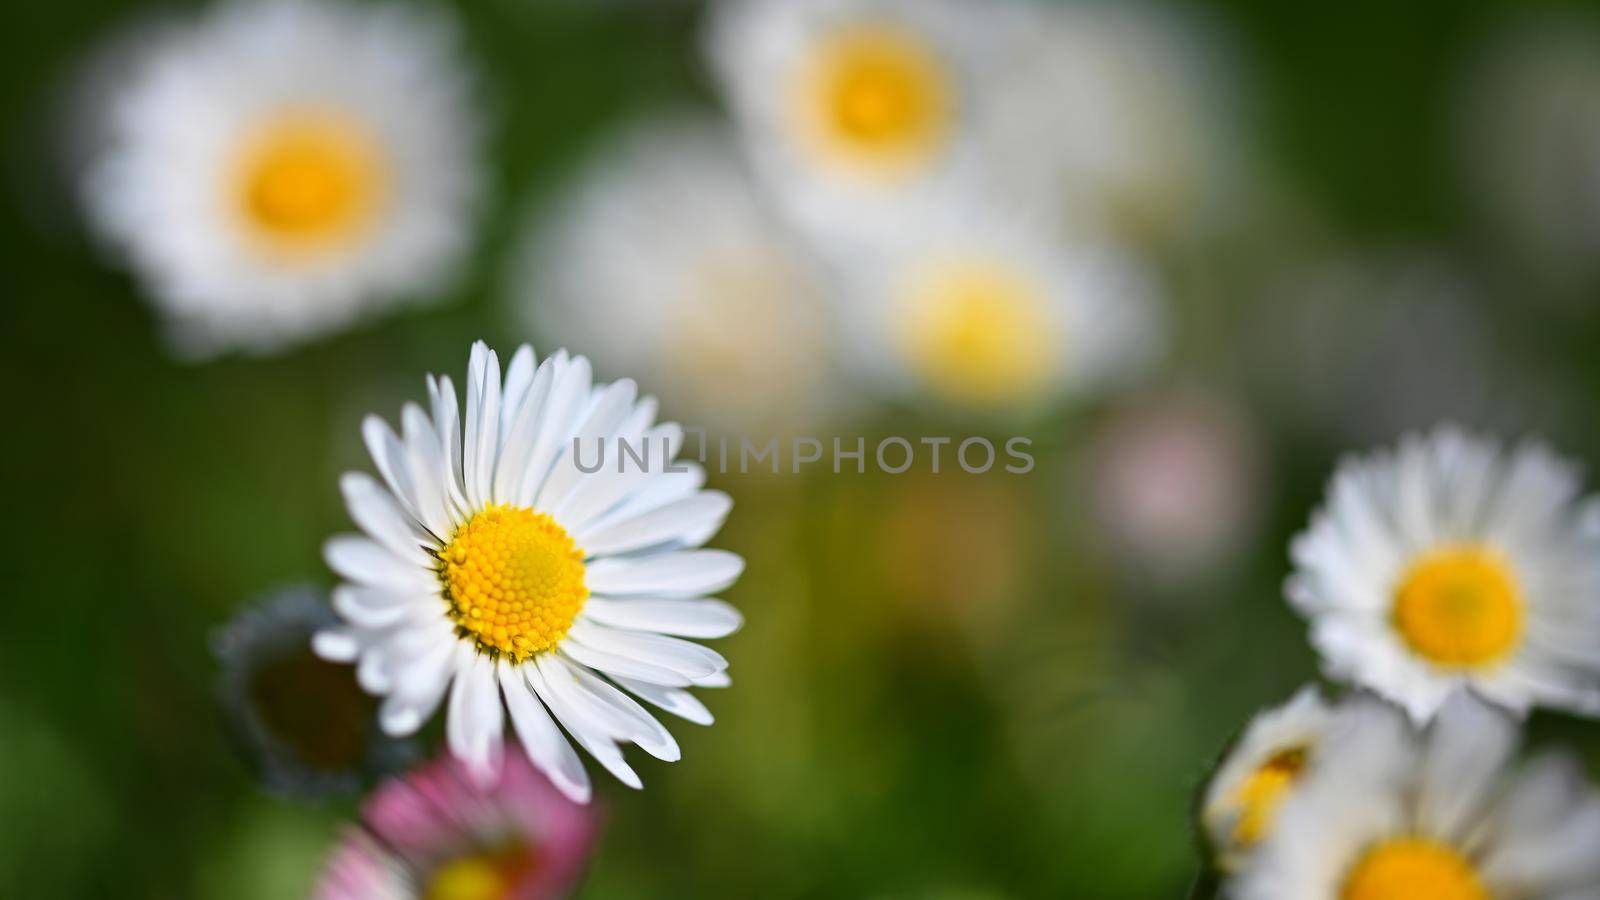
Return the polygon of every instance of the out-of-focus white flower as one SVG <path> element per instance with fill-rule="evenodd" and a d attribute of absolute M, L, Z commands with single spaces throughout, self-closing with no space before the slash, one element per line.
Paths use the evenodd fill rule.
<path fill-rule="evenodd" d="M 988 145 L 989 168 L 996 180 L 1025 202 L 1042 203 L 1050 214 L 1126 237 L 1159 238 L 1192 229 L 1231 200 L 1229 178 L 1235 152 L 1229 85 L 1215 45 L 1195 23 L 1172 12 L 1137 3 L 1023 3 L 1030 13 L 1024 26 L 1011 28 L 1003 58 L 995 62 L 994 105 L 981 132 Z"/>
<path fill-rule="evenodd" d="M 242 0 L 222 4 L 187 27 L 173 27 L 148 44 L 129 81 L 108 100 L 107 140 L 83 182 L 84 197 L 94 223 L 137 271 L 167 321 L 176 350 L 196 356 L 236 347 L 265 352 L 346 326 L 363 313 L 438 290 L 469 245 L 479 178 L 479 122 L 450 20 L 403 6 L 358 6 L 342 0 Z"/>
<path fill-rule="evenodd" d="M 1337 745 L 1360 720 L 1358 714 L 1364 707 L 1328 702 L 1315 686 L 1305 686 L 1286 704 L 1258 713 L 1228 751 L 1205 786 L 1199 813 L 1206 839 L 1219 868 L 1231 872 L 1241 867 L 1259 844 L 1273 833 L 1279 811 L 1284 802 L 1298 791 L 1323 758 L 1330 744 Z"/>
<path fill-rule="evenodd" d="M 1259 446 L 1244 413 L 1219 395 L 1176 393 L 1134 403 L 1105 424 L 1094 445 L 1088 475 L 1098 517 L 1117 546 L 1138 570 L 1161 578 L 1180 579 L 1205 571 L 1237 549 L 1254 525 L 1260 503 Z"/>
<path fill-rule="evenodd" d="M 653 121 L 632 129 L 604 151 L 561 202 L 537 210 L 512 273 L 510 291 L 517 314 L 532 330 L 586 346 L 602 366 L 641 373 L 697 423 L 719 428 L 786 430 L 819 417 L 838 395 L 832 315 L 818 272 L 797 248 L 756 190 L 733 137 L 713 121 L 685 118 Z"/>
<path fill-rule="evenodd" d="M 1591 285 L 1600 275 L 1600 22 L 1590 19 L 1548 17 L 1523 21 L 1502 31 L 1490 46 L 1468 86 L 1462 109 L 1460 140 L 1472 190 L 1496 236 L 1510 244 L 1535 277 L 1559 287 Z"/>
<path fill-rule="evenodd" d="M 1539 900 L 1592 897 L 1600 893 L 1600 795 L 1583 778 L 1581 762 L 1561 753 L 1545 755 L 1517 774 L 1510 771 L 1519 740 L 1515 723 L 1462 691 L 1443 707 L 1437 720 L 1425 731 L 1413 731 L 1399 712 L 1372 698 L 1352 699 L 1361 721 L 1325 752 L 1325 758 L 1280 809 L 1275 828 L 1223 893 L 1234 900 L 1486 900 L 1505 897 Z"/>
<path fill-rule="evenodd" d="M 980 411 L 1017 410 L 1088 391 L 1140 371 L 1163 345 L 1163 323 L 1153 281 L 1135 260 L 1108 247 L 1054 239 L 1048 230 L 1031 228 L 1021 217 L 1001 215 L 974 199 L 940 193 L 906 216 L 903 227 L 874 245 L 861 245 L 835 259 L 847 286 L 842 308 L 863 369 L 890 391 L 931 398 L 954 407 Z"/>
<path fill-rule="evenodd" d="M 1396 449 L 1344 460 L 1330 483 L 1326 503 L 1291 545 L 1295 569 L 1286 587 L 1291 604 L 1311 621 L 1311 637 L 1328 675 L 1368 687 L 1396 702 L 1420 722 L 1432 718 L 1451 693 L 1468 686 L 1493 702 L 1520 714 L 1540 705 L 1600 716 L 1600 535 L 1590 502 L 1583 501 L 1578 467 L 1533 441 L 1506 452 L 1498 442 L 1443 426 L 1426 435 L 1408 434 Z"/>
<path fill-rule="evenodd" d="M 731 0 L 716 5 L 707 37 L 708 54 L 761 174 L 798 225 L 834 239 L 886 231 L 904 219 L 903 201 L 936 183 L 965 179 L 981 145 L 996 62 L 1018 17 L 1012 3 L 971 3 L 960 0 Z"/>

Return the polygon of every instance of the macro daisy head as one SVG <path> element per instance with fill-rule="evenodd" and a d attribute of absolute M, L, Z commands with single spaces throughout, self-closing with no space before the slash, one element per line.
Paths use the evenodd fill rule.
<path fill-rule="evenodd" d="M 832 325 L 819 274 L 765 204 L 727 127 L 715 121 L 687 116 L 654 120 L 635 126 L 608 145 L 562 200 L 538 211 L 531 224 L 509 286 L 517 313 L 534 333 L 559 334 L 589 349 L 599 365 L 645 376 L 696 422 L 723 429 L 739 427 L 770 433 L 822 415 L 838 393 Z"/>
<path fill-rule="evenodd" d="M 1325 504 L 1291 545 L 1295 570 L 1286 587 L 1291 604 L 1310 620 L 1311 636 L 1329 676 L 1364 685 L 1398 703 L 1419 721 L 1430 718 L 1454 690 L 1467 685 L 1492 702 L 1522 714 L 1536 705 L 1600 715 L 1600 534 L 1582 491 L 1578 467 L 1531 440 L 1508 450 L 1495 441 L 1442 426 L 1427 434 L 1408 435 L 1397 448 L 1343 461 L 1332 479 Z"/>
<path fill-rule="evenodd" d="M 1360 728 L 1338 744 L 1281 809 L 1275 829 L 1224 890 L 1234 900 L 1570 900 L 1600 896 L 1600 796 L 1586 781 L 1579 760 L 1560 753 L 1547 754 L 1517 772 L 1511 765 L 1518 746 L 1517 725 L 1502 711 L 1489 707 L 1466 691 L 1453 695 L 1427 730 L 1414 731 L 1400 711 L 1370 696 L 1351 699 L 1362 707 Z"/>
<path fill-rule="evenodd" d="M 429 412 L 412 403 L 403 409 L 399 435 L 375 415 L 363 422 L 363 436 L 382 480 L 351 472 L 340 481 L 349 512 L 364 534 L 334 537 L 324 548 L 329 565 L 344 579 L 331 598 L 344 623 L 317 633 L 314 646 L 327 659 L 354 663 L 363 688 L 380 696 L 379 723 L 389 734 L 412 734 L 443 704 L 448 749 L 478 777 L 491 778 L 503 753 L 506 715 L 532 762 L 567 796 L 584 802 L 592 792 L 586 771 L 561 729 L 623 783 L 641 786 L 618 745 L 636 744 L 657 759 L 677 760 L 678 743 L 638 699 L 696 723 L 709 724 L 712 716 L 687 688 L 728 685 L 727 663 L 717 652 L 682 638 L 721 638 L 741 625 L 740 613 L 709 595 L 733 584 L 744 564 L 734 553 L 700 548 L 720 527 L 732 504 L 726 494 L 703 490 L 704 469 L 674 461 L 684 439 L 679 425 L 655 422 L 656 403 L 627 379 L 597 385 L 587 359 L 560 351 L 537 363 L 530 347 L 520 347 L 503 373 L 497 355 L 480 342 L 472 348 L 463 408 L 450 377 L 428 378 Z"/>
<path fill-rule="evenodd" d="M 383 735 L 376 722 L 376 704 L 350 680 L 346 667 L 321 659 L 312 652 L 311 640 L 316 631 L 338 624 L 325 590 L 304 586 L 283 589 L 238 614 L 212 636 L 211 647 L 220 667 L 218 699 L 231 732 L 267 789 L 286 796 L 308 798 L 355 792 L 378 776 L 398 770 L 417 756 L 413 741 Z"/>
<path fill-rule="evenodd" d="M 317 900 L 542 900 L 567 896 L 587 864 L 599 827 L 595 812 L 562 796 L 519 752 L 507 755 L 492 790 L 480 785 L 454 758 L 439 759 L 380 786 L 363 806 L 361 828 L 350 828 L 327 861 L 312 896 Z"/>
<path fill-rule="evenodd" d="M 1205 839 L 1217 865 L 1224 870 L 1236 870 L 1260 842 L 1271 833 L 1281 804 L 1302 785 L 1310 769 L 1318 762 L 1327 744 L 1340 732 L 1343 717 L 1338 706 L 1326 700 L 1315 686 L 1306 686 L 1284 705 L 1258 713 L 1232 745 L 1210 778 L 1203 792 L 1199 811 Z"/>
<path fill-rule="evenodd" d="M 985 4 L 946 0 L 752 0 L 714 5 L 707 43 L 710 60 L 759 168 L 791 214 L 806 227 L 847 231 L 890 212 L 905 195 L 961 169 L 971 158 L 981 120 L 982 85 L 995 60 L 993 51 L 1013 18 L 1006 3 Z"/>
<path fill-rule="evenodd" d="M 82 180 L 84 199 L 94 225 L 137 273 L 165 320 L 174 348 L 190 356 L 236 348 L 265 352 L 341 328 L 368 312 L 439 289 L 470 245 L 478 180 L 479 122 L 450 21 L 407 5 L 360 5 L 344 0 L 226 0 L 184 27 L 173 27 L 148 44 L 132 74 L 107 101 L 106 139 Z"/>
<path fill-rule="evenodd" d="M 980 203 L 943 197 L 922 207 L 893 237 L 863 251 L 842 255 L 838 262 L 849 291 L 844 307 L 861 365 L 890 389 L 968 411 L 999 412 L 1030 408 L 1066 394 L 1082 393 L 1143 370 L 1163 343 L 1162 326 L 1153 280 L 1135 260 L 1110 248 L 1051 238 L 1047 230 L 1030 228 L 1018 218 L 995 214 Z"/>

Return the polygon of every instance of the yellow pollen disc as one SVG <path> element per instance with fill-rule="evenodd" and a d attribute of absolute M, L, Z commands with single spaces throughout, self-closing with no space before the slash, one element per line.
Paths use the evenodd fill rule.
<path fill-rule="evenodd" d="M 1381 843 L 1364 855 L 1347 876 L 1341 894 L 1341 900 L 1483 900 L 1491 898 L 1470 861 L 1457 851 L 1440 843 L 1424 839 L 1402 838 Z"/>
<path fill-rule="evenodd" d="M 913 34 L 890 26 L 876 25 L 842 30 L 822 40 L 810 65 L 805 68 L 799 83 L 800 108 L 809 136 L 819 152 L 841 162 L 876 168 L 902 169 L 930 157 L 944 141 L 950 126 L 953 89 L 944 67 L 932 48 Z"/>
<path fill-rule="evenodd" d="M 301 252 L 333 247 L 360 234 L 370 223 L 382 199 L 387 178 L 385 159 L 370 133 L 363 127 L 337 115 L 294 113 L 275 118 L 256 130 L 246 141 L 238 155 L 234 174 L 238 213 L 253 238 L 265 248 L 281 252 Z"/>
<path fill-rule="evenodd" d="M 483 651 L 520 661 L 555 646 L 564 638 L 588 597 L 582 553 L 569 534 L 548 515 L 510 506 L 491 506 L 474 516 L 456 532 L 449 544 L 440 553 L 440 573 L 451 615 L 463 636 L 472 638 Z"/>
<path fill-rule="evenodd" d="M 1510 567 L 1496 554 L 1482 547 L 1445 548 L 1419 558 L 1402 579 L 1396 593 L 1392 619 L 1395 627 L 1414 652 L 1443 667 L 1468 668 L 1490 665 L 1506 657 L 1519 643 L 1523 628 L 1523 599 Z"/>
<path fill-rule="evenodd" d="M 422 900 L 508 900 L 518 888 L 519 882 L 534 870 L 534 859 L 524 848 L 514 848 L 500 853 L 488 853 L 465 856 L 445 862 L 434 870 L 427 883 Z"/>
<path fill-rule="evenodd" d="M 1305 770 L 1309 751 L 1303 747 L 1296 747 L 1277 752 L 1247 777 L 1235 793 L 1234 799 L 1243 808 L 1234 833 L 1234 840 L 1242 847 L 1250 847 L 1260 842 L 1269 832 L 1279 807 Z"/>
<path fill-rule="evenodd" d="M 906 296 L 902 310 L 901 350 L 914 371 L 937 393 L 964 405 L 1001 406 L 1026 399 L 1043 388 L 1057 365 L 1059 350 L 1056 327 L 1036 286 L 1016 272 L 999 265 L 971 264 L 942 267 L 919 280 Z"/>

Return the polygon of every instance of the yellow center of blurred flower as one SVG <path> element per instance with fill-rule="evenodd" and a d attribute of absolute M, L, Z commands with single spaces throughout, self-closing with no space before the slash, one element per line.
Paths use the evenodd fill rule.
<path fill-rule="evenodd" d="M 448 545 L 440 553 L 440 573 L 451 615 L 464 637 L 471 637 L 484 652 L 507 655 L 518 662 L 556 645 L 566 634 L 588 598 L 582 552 L 569 534 L 548 515 L 510 506 L 490 506 L 459 528 Z"/>
<path fill-rule="evenodd" d="M 1056 366 L 1059 348 L 1052 319 L 1037 287 L 1019 273 L 1000 265 L 973 264 L 941 267 L 918 280 L 904 298 L 902 313 L 901 350 L 914 371 L 936 392 L 957 403 L 980 406 L 999 406 L 1027 399 L 1045 385 Z"/>
<path fill-rule="evenodd" d="M 460 857 L 446 862 L 434 870 L 426 885 L 422 900 L 508 900 L 516 895 L 520 883 L 534 868 L 534 857 L 523 847 L 518 846 L 499 852 L 490 852 Z"/>
<path fill-rule="evenodd" d="M 294 113 L 281 116 L 258 128 L 247 140 L 238 156 L 234 177 L 239 212 L 252 236 L 268 250 L 295 253 L 331 249 L 361 234 L 371 222 L 381 201 L 387 177 L 386 160 L 370 133 L 358 124 L 335 114 Z"/>
<path fill-rule="evenodd" d="M 925 160 L 939 148 L 950 127 L 953 88 L 940 59 L 924 41 L 904 30 L 884 24 L 844 29 L 822 40 L 816 55 L 801 77 L 799 94 L 803 116 L 816 149 L 824 155 L 847 164 L 901 170 Z"/>
<path fill-rule="evenodd" d="M 1470 861 L 1454 849 L 1427 839 L 1403 838 L 1381 843 L 1365 854 L 1347 876 L 1341 894 L 1341 900 L 1485 900 L 1491 898 Z"/>
<path fill-rule="evenodd" d="M 1247 777 L 1235 792 L 1235 801 L 1243 808 L 1234 832 L 1234 840 L 1242 847 L 1252 847 L 1268 835 L 1279 807 L 1304 771 L 1308 760 L 1309 749 L 1305 747 L 1294 747 L 1277 752 Z"/>
<path fill-rule="evenodd" d="M 1502 659 L 1519 643 L 1523 629 L 1522 599 L 1511 569 L 1497 554 L 1480 547 L 1445 548 L 1423 556 L 1412 565 L 1397 590 L 1393 614 L 1394 625 L 1412 649 L 1437 665 L 1462 668 L 1486 666 Z"/>

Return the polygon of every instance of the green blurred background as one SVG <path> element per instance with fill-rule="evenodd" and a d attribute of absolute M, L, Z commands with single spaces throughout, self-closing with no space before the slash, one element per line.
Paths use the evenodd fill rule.
<path fill-rule="evenodd" d="M 1292 4 L 1254 0 L 1205 6 L 1235 55 L 1253 123 L 1249 205 L 1227 230 L 1162 254 L 1180 340 L 1151 396 L 1202 389 L 1248 418 L 1250 514 L 1235 551 L 1201 569 L 1158 579 L 1105 534 L 1092 502 L 1096 437 L 1124 399 L 1028 426 L 1039 465 L 1030 475 L 714 477 L 737 501 L 718 544 L 745 555 L 749 572 L 729 595 L 749 624 L 719 647 L 733 662 L 734 688 L 707 697 L 719 721 L 712 729 L 677 728 L 685 758 L 671 767 L 634 755 L 648 787 L 637 794 L 600 779 L 609 828 L 582 897 L 1156 898 L 1182 896 L 1197 869 L 1188 811 L 1212 758 L 1250 714 L 1316 675 L 1302 625 L 1281 600 L 1288 537 L 1304 524 L 1338 455 L 1447 416 L 1509 432 L 1537 431 L 1580 460 L 1600 461 L 1592 388 L 1600 379 L 1598 295 L 1591 285 L 1532 279 L 1475 213 L 1455 122 L 1463 73 L 1520 3 Z M 358 420 L 421 396 L 424 371 L 460 373 L 473 338 L 507 348 L 522 338 L 499 303 L 500 274 L 521 209 L 563 184 L 610 126 L 662 107 L 715 107 L 695 46 L 698 12 L 693 3 L 509 0 L 460 4 L 499 125 L 491 146 L 497 186 L 473 274 L 452 298 L 274 358 L 170 362 L 130 277 L 99 262 L 64 193 L 58 156 L 62 106 L 82 55 L 146 7 L 135 3 L 83 0 L 14 9 L 0 61 L 4 113 L 0 365 L 16 409 L 0 452 L 5 600 L 0 603 L 0 895 L 22 897 L 276 898 L 301 895 L 353 800 L 308 807 L 263 795 L 231 748 L 214 706 L 209 634 L 249 599 L 285 582 L 331 580 L 319 556 L 324 537 L 349 526 L 335 485 L 338 472 L 366 466 Z M 967 424 L 894 413 L 856 423 L 843 434 L 985 434 Z M 1349 274 L 1320 289 L 1344 330 L 1305 324 L 1292 294 L 1327 268 Z M 1459 286 L 1443 324 L 1401 295 L 1417 270 Z M 1600 728 L 1541 715 L 1534 738 L 1573 742 L 1600 764 Z M 1391 394 L 1406 401 L 1396 412 L 1372 413 Z"/>

